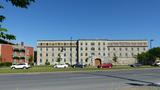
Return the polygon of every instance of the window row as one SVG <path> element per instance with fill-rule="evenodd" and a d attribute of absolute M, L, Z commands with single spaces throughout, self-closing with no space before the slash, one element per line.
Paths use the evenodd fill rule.
<path fill-rule="evenodd" d="M 82 43 L 81 41 L 80 45 L 91 45 L 92 46 L 97 44 L 95 42 L 87 43 Z M 106 43 L 104 42 L 102 43 L 98 42 L 97 45 L 106 45 Z"/>
<path fill-rule="evenodd" d="M 69 53 L 71 54 L 64 53 L 59 55 L 66 57 L 68 55 L 73 56 L 74 54 Z M 52 53 L 52 57 L 57 56 L 58 56 L 58 54 L 54 55 L 54 53 Z M 50 55 L 47 53 L 44 55 L 47 57 Z M 40 53 L 40 57 L 42 57 L 42 53 Z M 74 55 L 77 56 L 77 54 Z"/>
<path fill-rule="evenodd" d="M 67 46 L 69 46 L 74 45 L 75 47 L 76 43 L 38 43 L 39 46 L 64 46 L 62 45 Z"/>

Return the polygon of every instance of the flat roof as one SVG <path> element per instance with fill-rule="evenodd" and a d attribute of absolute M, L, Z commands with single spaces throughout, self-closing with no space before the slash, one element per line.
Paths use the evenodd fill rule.
<path fill-rule="evenodd" d="M 120 40 L 116 39 L 115 40 L 113 39 L 114 40 L 104 39 L 79 39 L 75 40 L 36 40 L 39 41 L 149 41 L 146 39 L 118 39 Z"/>

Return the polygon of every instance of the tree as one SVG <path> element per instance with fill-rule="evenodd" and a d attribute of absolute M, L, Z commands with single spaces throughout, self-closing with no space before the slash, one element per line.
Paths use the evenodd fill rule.
<path fill-rule="evenodd" d="M 116 56 L 114 56 L 113 59 L 114 62 L 117 62 L 118 57 Z"/>
<path fill-rule="evenodd" d="M 60 65 L 60 63 L 62 59 L 60 53 L 58 55 L 57 61 Z"/>
<path fill-rule="evenodd" d="M 29 62 L 28 62 L 30 65 L 34 65 L 34 59 L 32 55 L 29 57 Z"/>
<path fill-rule="evenodd" d="M 6 19 L 5 16 L 1 15 L 0 16 L 0 38 L 6 39 L 9 40 L 15 40 L 16 38 L 16 36 L 11 34 L 8 34 L 7 32 L 8 30 L 7 29 L 2 27 L 2 22 Z M 10 2 L 13 6 L 21 8 L 28 8 L 28 6 L 32 3 L 30 2 L 35 2 L 35 0 L 6 0 L 6 2 Z M 4 9 L 4 6 L 0 4 L 0 9 Z"/>
<path fill-rule="evenodd" d="M 155 47 L 157 48 L 153 48 L 146 52 L 144 52 L 140 54 L 137 55 L 137 59 L 139 63 L 146 65 L 150 65 L 154 64 L 157 58 L 160 58 L 160 47 Z"/>

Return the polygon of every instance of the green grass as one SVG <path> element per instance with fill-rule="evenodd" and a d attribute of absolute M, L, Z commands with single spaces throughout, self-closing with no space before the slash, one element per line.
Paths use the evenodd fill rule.
<path fill-rule="evenodd" d="M 88 67 L 81 69 L 83 68 L 74 68 L 76 69 L 72 68 L 64 68 L 60 69 L 58 68 L 54 68 L 51 66 L 35 66 L 29 69 L 24 69 L 26 70 L 20 69 L 15 69 L 13 70 L 8 67 L 6 67 L 0 68 L 0 74 L 11 73 L 31 73 L 46 72 L 61 72 L 76 71 L 99 71 L 104 70 L 108 71 L 117 70 L 136 70 L 140 69 L 153 68 L 160 68 L 158 67 L 144 66 L 138 68 L 134 68 L 127 66 L 123 66 L 125 65 L 121 66 L 120 65 L 118 66 L 113 66 L 113 68 L 111 69 L 100 69 L 93 67 Z"/>

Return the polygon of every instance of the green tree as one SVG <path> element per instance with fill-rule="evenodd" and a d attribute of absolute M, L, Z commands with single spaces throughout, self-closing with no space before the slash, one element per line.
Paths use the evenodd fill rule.
<path fill-rule="evenodd" d="M 137 59 L 139 63 L 146 65 L 150 65 L 154 64 L 157 58 L 160 58 L 160 47 L 155 47 L 157 48 L 153 48 L 146 52 L 144 52 L 140 54 L 137 55 Z"/>
<path fill-rule="evenodd" d="M 8 30 L 6 28 L 2 27 L 2 22 L 6 19 L 4 15 L 0 15 L 0 38 L 6 39 L 9 40 L 15 40 L 16 38 L 16 36 L 11 34 L 8 34 L 7 32 Z M 30 2 L 35 2 L 35 0 L 5 0 L 3 1 L 10 2 L 13 6 L 21 8 L 28 8 L 28 6 L 32 3 Z M 4 6 L 0 4 L 0 9 L 4 9 Z"/>
<path fill-rule="evenodd" d="M 58 57 L 56 63 L 57 61 L 60 65 L 60 63 L 62 59 L 60 54 L 59 52 Z"/>
<path fill-rule="evenodd" d="M 33 63 L 34 58 L 33 58 L 32 54 L 30 57 L 29 55 L 29 63 Z"/>
<path fill-rule="evenodd" d="M 116 56 L 114 56 L 113 59 L 114 62 L 117 62 L 118 57 Z"/>

